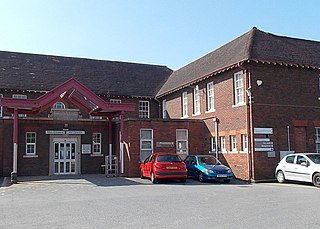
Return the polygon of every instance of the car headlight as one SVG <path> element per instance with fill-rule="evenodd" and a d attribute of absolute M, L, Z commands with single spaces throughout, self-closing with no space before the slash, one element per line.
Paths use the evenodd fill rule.
<path fill-rule="evenodd" d="M 228 174 L 232 174 L 232 173 L 231 169 L 228 169 L 227 172 Z"/>
<path fill-rule="evenodd" d="M 209 169 L 205 169 L 205 172 L 208 173 L 213 173 L 215 172 Z"/>

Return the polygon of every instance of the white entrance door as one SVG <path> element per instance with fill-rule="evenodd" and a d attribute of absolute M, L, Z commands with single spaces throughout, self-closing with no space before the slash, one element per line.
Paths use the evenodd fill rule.
<path fill-rule="evenodd" d="M 76 174 L 76 139 L 63 139 L 65 140 L 54 141 L 54 174 Z"/>

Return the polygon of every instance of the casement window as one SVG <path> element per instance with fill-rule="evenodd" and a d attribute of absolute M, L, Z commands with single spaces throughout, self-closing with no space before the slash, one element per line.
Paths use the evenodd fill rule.
<path fill-rule="evenodd" d="M 93 149 L 92 153 L 95 154 L 100 154 L 102 153 L 101 148 L 101 133 L 93 133 L 92 136 L 92 149 Z"/>
<path fill-rule="evenodd" d="M 200 86 L 196 85 L 193 91 L 194 105 L 194 115 L 199 115 L 201 113 L 200 110 L 200 94 L 199 87 Z"/>
<path fill-rule="evenodd" d="M 225 153 L 226 151 L 226 147 L 225 136 L 221 136 L 220 139 L 220 151 L 221 153 Z"/>
<path fill-rule="evenodd" d="M 248 136 L 246 135 L 241 135 L 242 147 L 242 151 L 244 152 L 248 152 Z"/>
<path fill-rule="evenodd" d="M 188 130 L 186 129 L 177 129 L 176 132 L 176 149 L 178 154 L 183 154 L 187 155 L 188 153 Z"/>
<path fill-rule="evenodd" d="M 34 132 L 26 132 L 26 154 L 27 156 L 36 155 L 36 133 Z"/>
<path fill-rule="evenodd" d="M 27 95 L 19 94 L 14 94 L 13 93 L 12 98 L 23 99 L 27 99 Z M 17 116 L 22 117 L 26 117 L 26 114 L 20 114 Z"/>
<path fill-rule="evenodd" d="M 147 156 L 153 153 L 153 130 L 151 129 L 140 129 L 140 160 L 143 161 L 144 161 Z"/>
<path fill-rule="evenodd" d="M 213 82 L 211 82 L 207 84 L 207 111 L 213 111 L 214 109 L 214 90 L 213 86 L 214 86 Z"/>
<path fill-rule="evenodd" d="M 183 92 L 182 95 L 182 117 L 184 118 L 188 117 L 188 105 L 187 92 Z"/>
<path fill-rule="evenodd" d="M 121 100 L 119 99 L 110 99 L 110 103 L 121 103 Z"/>
<path fill-rule="evenodd" d="M 139 101 L 139 118 L 148 118 L 150 117 L 149 110 L 150 109 L 149 106 L 149 101 Z"/>
<path fill-rule="evenodd" d="M 230 138 L 230 148 L 231 152 L 236 152 L 237 150 L 237 144 L 236 135 L 231 135 Z"/>
<path fill-rule="evenodd" d="M 53 106 L 54 109 L 65 109 L 65 104 L 62 102 L 56 102 Z"/>
<path fill-rule="evenodd" d="M 234 95 L 235 105 L 239 105 L 244 104 L 244 75 L 242 71 L 241 71 L 234 74 Z"/>
<path fill-rule="evenodd" d="M 315 137 L 316 151 L 318 153 L 320 153 L 320 127 L 315 127 Z"/>
<path fill-rule="evenodd" d="M 210 151 L 211 153 L 215 153 L 217 151 L 216 138 L 215 137 L 211 137 L 210 140 Z"/>
<path fill-rule="evenodd" d="M 0 106 L 0 117 L 3 117 L 3 108 L 4 107 Z M 0 98 L 3 98 L 3 94 L 0 94 Z"/>
<path fill-rule="evenodd" d="M 167 118 L 167 110 L 166 106 L 166 102 L 165 98 L 162 102 L 162 118 L 165 119 Z"/>

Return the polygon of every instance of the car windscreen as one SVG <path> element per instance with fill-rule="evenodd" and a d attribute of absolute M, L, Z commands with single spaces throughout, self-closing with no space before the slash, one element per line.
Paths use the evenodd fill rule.
<path fill-rule="evenodd" d="M 311 154 L 313 155 L 308 155 L 308 156 L 310 159 L 311 160 L 315 163 L 318 164 L 320 164 L 320 154 Z"/>
<path fill-rule="evenodd" d="M 157 157 L 157 161 L 160 162 L 181 162 L 181 160 L 179 156 L 173 155 L 160 155 Z"/>
<path fill-rule="evenodd" d="M 198 156 L 199 164 L 202 165 L 217 165 L 221 164 L 215 157 L 211 156 L 200 156 L 199 158 Z"/>

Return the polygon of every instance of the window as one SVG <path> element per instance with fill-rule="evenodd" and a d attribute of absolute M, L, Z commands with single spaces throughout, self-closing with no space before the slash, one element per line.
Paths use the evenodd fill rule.
<path fill-rule="evenodd" d="M 110 103 L 121 103 L 121 100 L 119 99 L 110 99 Z"/>
<path fill-rule="evenodd" d="M 3 108 L 4 107 L 0 106 L 0 117 L 4 116 L 3 115 Z M 0 98 L 3 98 L 3 94 L 0 94 Z"/>
<path fill-rule="evenodd" d="M 188 154 L 188 130 L 186 129 L 177 129 L 176 132 L 176 149 L 178 154 Z"/>
<path fill-rule="evenodd" d="M 165 98 L 162 102 L 162 118 L 165 119 L 167 118 L 167 110 L 166 106 L 166 102 Z"/>
<path fill-rule="evenodd" d="M 317 153 L 320 153 L 320 127 L 316 127 L 315 130 L 315 136 L 316 150 Z"/>
<path fill-rule="evenodd" d="M 235 105 L 239 105 L 244 104 L 244 76 L 242 71 L 241 71 L 234 74 L 234 91 Z"/>
<path fill-rule="evenodd" d="M 248 150 L 248 139 L 247 135 L 241 135 L 242 145 L 242 150 L 243 152 L 247 152 Z"/>
<path fill-rule="evenodd" d="M 139 101 L 139 118 L 149 118 L 149 101 Z"/>
<path fill-rule="evenodd" d="M 54 109 L 65 109 L 65 104 L 61 102 L 56 102 L 53 106 Z"/>
<path fill-rule="evenodd" d="M 214 95 L 213 82 L 211 82 L 207 84 L 207 111 L 213 111 L 214 109 Z"/>
<path fill-rule="evenodd" d="M 27 99 L 27 95 L 18 94 L 14 94 L 13 93 L 12 98 L 21 99 Z M 17 116 L 22 117 L 26 117 L 26 114 L 20 114 Z"/>
<path fill-rule="evenodd" d="M 199 87 L 197 84 L 194 89 L 193 96 L 194 94 L 194 115 L 196 115 L 200 114 L 200 94 Z"/>
<path fill-rule="evenodd" d="M 307 166 L 308 163 L 307 159 L 305 157 L 301 156 L 297 156 L 297 162 L 295 163 L 300 164 L 305 163 Z"/>
<path fill-rule="evenodd" d="M 292 163 L 293 165 L 295 156 L 288 156 L 286 159 L 287 164 L 288 163 Z"/>
<path fill-rule="evenodd" d="M 26 135 L 26 155 L 36 155 L 36 133 L 34 132 L 27 132 Z"/>
<path fill-rule="evenodd" d="M 188 117 L 188 103 L 187 96 L 187 92 L 183 92 L 182 95 L 182 116 L 183 118 Z"/>
<path fill-rule="evenodd" d="M 140 132 L 140 160 L 143 161 L 147 158 L 147 156 L 153 153 L 153 130 L 151 129 L 141 129 Z"/>
<path fill-rule="evenodd" d="M 216 138 L 215 137 L 211 137 L 210 140 L 210 144 L 211 142 L 210 146 L 211 144 L 210 150 L 213 154 L 214 151 L 215 153 L 217 149 L 216 144 Z"/>
<path fill-rule="evenodd" d="M 220 138 L 220 150 L 222 153 L 226 152 L 225 138 L 226 137 L 222 136 Z"/>
<path fill-rule="evenodd" d="M 230 148 L 232 152 L 233 152 L 237 151 L 237 147 L 236 136 L 235 135 L 231 135 L 230 138 Z"/>
<path fill-rule="evenodd" d="M 93 154 L 101 154 L 101 133 L 93 133 L 92 136 L 92 142 Z"/>

